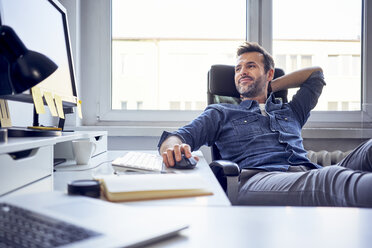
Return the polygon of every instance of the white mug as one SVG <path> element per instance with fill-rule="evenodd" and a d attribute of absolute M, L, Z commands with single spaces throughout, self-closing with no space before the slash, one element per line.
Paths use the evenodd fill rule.
<path fill-rule="evenodd" d="M 89 140 L 75 140 L 73 141 L 72 141 L 74 156 L 77 165 L 85 165 L 89 164 L 89 161 L 96 149 L 96 144 L 93 142 Z"/>

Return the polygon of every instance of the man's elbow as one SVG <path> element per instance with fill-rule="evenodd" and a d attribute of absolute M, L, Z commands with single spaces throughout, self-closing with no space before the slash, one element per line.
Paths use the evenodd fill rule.
<path fill-rule="evenodd" d="M 313 68 L 314 72 L 317 71 L 319 71 L 323 73 L 323 69 L 319 66 L 314 66 Z"/>

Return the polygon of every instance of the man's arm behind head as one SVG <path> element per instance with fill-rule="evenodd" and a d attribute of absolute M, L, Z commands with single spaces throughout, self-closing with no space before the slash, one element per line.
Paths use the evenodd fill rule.
<path fill-rule="evenodd" d="M 308 67 L 310 68 L 306 68 L 298 70 L 282 76 L 273 80 L 272 79 L 271 85 L 272 91 L 275 92 L 291 88 L 295 88 L 301 86 L 310 76 L 313 72 L 318 71 L 323 71 L 321 67 Z"/>

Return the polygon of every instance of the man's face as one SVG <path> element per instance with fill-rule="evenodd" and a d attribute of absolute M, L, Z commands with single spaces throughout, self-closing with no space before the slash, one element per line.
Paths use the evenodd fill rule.
<path fill-rule="evenodd" d="M 237 60 L 237 64 L 235 68 L 235 85 L 239 93 L 245 98 L 253 98 L 263 96 L 266 98 L 267 86 L 267 82 L 272 80 L 268 78 L 268 73 L 265 73 L 263 60 L 264 58 L 262 54 L 257 52 L 249 52 L 243 54 L 239 56 Z"/>

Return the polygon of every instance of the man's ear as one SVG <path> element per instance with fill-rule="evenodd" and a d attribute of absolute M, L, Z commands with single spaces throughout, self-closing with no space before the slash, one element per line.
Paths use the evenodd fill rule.
<path fill-rule="evenodd" d="M 273 69 L 269 69 L 269 71 L 267 73 L 267 78 L 268 82 L 272 81 L 274 76 L 274 69 L 272 68 Z"/>

